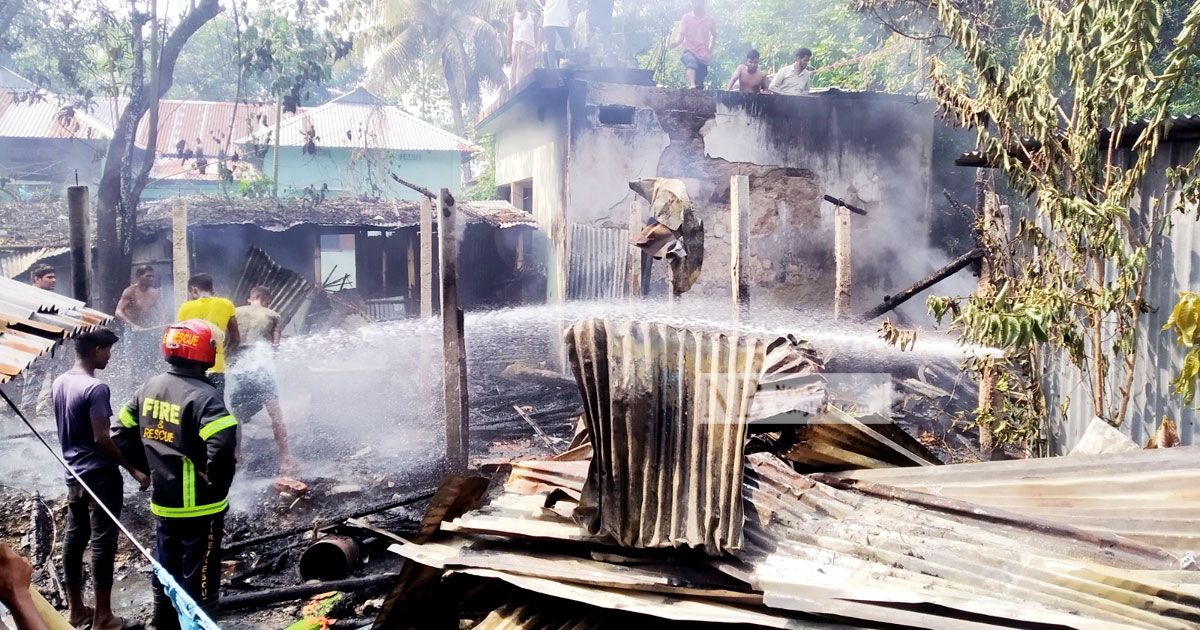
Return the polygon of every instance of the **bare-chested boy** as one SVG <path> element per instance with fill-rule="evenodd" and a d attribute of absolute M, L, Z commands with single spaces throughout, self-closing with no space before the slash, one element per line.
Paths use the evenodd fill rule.
<path fill-rule="evenodd" d="M 137 268 L 135 276 L 135 282 L 124 290 L 120 298 L 116 311 L 117 316 L 135 330 L 149 327 L 153 325 L 160 297 L 160 290 L 154 286 L 155 280 L 154 268 L 149 265 L 144 265 Z"/>
<path fill-rule="evenodd" d="M 745 63 L 739 66 L 730 80 L 727 90 L 733 91 L 736 87 L 741 93 L 769 93 L 769 85 L 767 75 L 759 70 L 760 58 L 759 50 L 750 50 L 747 54 Z"/>

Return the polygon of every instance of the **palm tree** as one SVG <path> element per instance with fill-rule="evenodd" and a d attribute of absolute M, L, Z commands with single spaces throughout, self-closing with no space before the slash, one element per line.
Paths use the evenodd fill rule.
<path fill-rule="evenodd" d="M 505 56 L 502 37 L 491 21 L 498 16 L 499 6 L 495 0 L 370 0 L 377 23 L 364 34 L 368 49 L 378 50 L 378 56 L 368 72 L 368 83 L 374 88 L 392 87 L 422 65 L 439 69 L 445 82 L 456 133 L 464 138 L 467 133 L 466 112 L 479 112 L 483 84 L 503 86 L 505 82 L 503 68 Z"/>

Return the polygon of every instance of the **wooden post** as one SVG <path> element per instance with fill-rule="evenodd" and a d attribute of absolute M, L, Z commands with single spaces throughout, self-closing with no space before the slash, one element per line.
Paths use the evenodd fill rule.
<path fill-rule="evenodd" d="M 626 297 L 641 299 L 645 294 L 643 280 L 643 269 L 646 262 L 646 256 L 643 250 L 633 244 L 643 228 L 645 212 L 641 198 L 635 197 L 630 204 L 628 224 L 629 224 L 629 239 L 626 269 Z"/>
<path fill-rule="evenodd" d="M 444 367 L 444 383 L 446 426 L 446 472 L 456 474 L 465 474 L 468 466 L 469 424 L 469 412 L 463 311 L 459 306 L 457 287 L 457 240 L 455 230 L 455 202 L 448 190 L 442 189 L 438 202 L 440 257 Z"/>
<path fill-rule="evenodd" d="M 417 276 L 417 251 L 419 234 L 414 234 L 408 233 L 406 252 L 407 258 L 407 266 L 406 281 L 407 289 L 406 294 L 407 306 L 406 311 L 410 316 L 416 314 L 413 304 L 417 297 L 417 287 L 418 283 Z"/>
<path fill-rule="evenodd" d="M 175 311 L 188 299 L 188 280 L 190 276 L 190 265 L 188 239 L 188 210 L 182 198 L 177 198 L 174 203 L 171 214 L 172 220 L 172 258 L 174 287 Z"/>
<path fill-rule="evenodd" d="M 420 202 L 420 314 L 423 319 L 433 317 L 433 213 L 432 202 L 429 198 L 422 196 Z"/>
<path fill-rule="evenodd" d="M 89 204 L 89 190 L 87 186 L 70 186 L 68 190 L 68 209 L 71 263 L 73 283 L 73 298 L 87 303 L 91 302 L 90 295 L 92 267 L 92 255 Z"/>
<path fill-rule="evenodd" d="M 842 206 L 836 207 L 834 252 L 835 258 L 835 286 L 834 313 L 835 319 L 850 316 L 851 302 L 852 268 L 851 261 L 851 225 L 850 220 L 851 212 L 849 208 Z"/>
<path fill-rule="evenodd" d="M 730 235 L 731 255 L 730 262 L 731 284 L 731 294 L 735 314 L 748 307 L 750 301 L 747 269 L 749 226 L 748 221 L 749 199 L 749 177 L 744 175 L 731 176 L 731 195 Z"/>

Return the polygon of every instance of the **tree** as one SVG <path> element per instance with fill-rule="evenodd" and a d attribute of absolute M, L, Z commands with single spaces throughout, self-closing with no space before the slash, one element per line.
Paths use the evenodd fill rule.
<path fill-rule="evenodd" d="M 503 70 L 504 48 L 500 34 L 490 21 L 497 16 L 497 7 L 488 0 L 362 0 L 348 3 L 347 23 L 367 24 L 360 51 L 367 55 L 378 54 L 368 71 L 368 82 L 375 89 L 386 89 L 403 80 L 413 69 L 423 66 L 437 68 L 445 84 L 455 132 L 464 138 L 468 133 L 467 116 L 480 109 L 482 89 L 485 85 L 502 86 L 506 80 Z"/>
<path fill-rule="evenodd" d="M 254 68 L 254 59 L 239 53 L 239 48 L 247 50 L 256 43 L 243 32 L 252 28 L 257 33 L 267 32 L 270 39 L 271 26 L 269 21 L 275 13 L 255 11 L 243 18 L 239 9 L 240 26 L 228 10 L 208 23 L 191 38 L 181 54 L 176 73 L 175 83 L 168 98 L 220 101 L 268 102 L 275 99 L 269 85 L 269 70 L 261 73 Z M 320 85 L 307 84 L 300 105 L 309 106 L 324 102 L 339 94 L 350 91 L 362 80 L 365 70 L 358 63 L 336 63 L 324 73 Z M 330 47 L 315 51 L 325 58 L 336 44 L 332 38 L 324 41 Z M 324 39 L 329 32 L 322 32 L 319 38 Z M 239 74 L 242 86 L 239 93 Z"/>
<path fill-rule="evenodd" d="M 128 27 L 131 68 L 125 91 L 129 98 L 116 123 L 113 138 L 109 145 L 97 193 L 97 286 L 100 308 L 113 309 L 128 280 L 132 262 L 132 247 L 137 225 L 137 208 L 154 160 L 158 129 L 158 102 L 171 88 L 179 55 L 190 37 L 222 11 L 218 0 L 195 0 L 165 39 L 161 39 L 155 0 L 151 0 L 151 13 L 141 13 L 136 0 L 131 0 Z M 146 113 L 150 112 L 146 153 L 139 162 L 135 150 L 137 131 Z M 151 42 L 147 48 L 144 31 L 150 24 Z"/>
<path fill-rule="evenodd" d="M 1093 414 L 1119 426 L 1126 417 L 1137 358 L 1139 319 L 1150 307 L 1144 298 L 1148 267 L 1158 253 L 1173 209 L 1152 198 L 1137 215 L 1130 214 L 1134 199 L 1158 152 L 1176 98 L 1197 55 L 1196 43 L 1200 30 L 1200 1 L 1188 8 L 1173 44 L 1162 46 L 1164 2 L 1156 0 L 1115 0 L 1069 4 L 1031 1 L 1027 9 L 1035 16 L 1008 55 L 950 0 L 934 0 L 931 4 L 941 27 L 963 62 L 953 68 L 936 55 L 931 62 L 931 83 L 939 106 L 959 125 L 975 130 L 980 151 L 1019 195 L 1033 198 L 1031 215 L 1017 217 L 1013 234 L 983 227 L 983 237 L 995 241 L 986 290 L 972 295 L 931 297 L 930 307 L 938 317 L 948 316 L 965 341 L 1003 349 L 1004 357 L 982 360 L 974 366 L 980 373 L 996 370 L 998 401 L 978 411 L 980 427 L 1007 442 L 1035 438 L 1048 412 L 1038 383 L 1048 357 L 1064 352 L 1090 380 L 1089 405 Z M 1169 174 L 1173 183 L 1188 182 L 1182 199 L 1195 203 L 1200 155 Z"/>

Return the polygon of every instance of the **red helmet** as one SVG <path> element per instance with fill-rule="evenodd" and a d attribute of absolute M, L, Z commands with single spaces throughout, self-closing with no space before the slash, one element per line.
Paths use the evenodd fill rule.
<path fill-rule="evenodd" d="M 216 363 L 217 346 L 211 326 L 203 320 L 193 319 L 176 323 L 168 326 L 163 337 L 162 348 L 164 357 L 169 363 L 173 360 L 182 360 L 201 364 L 208 368 Z"/>

